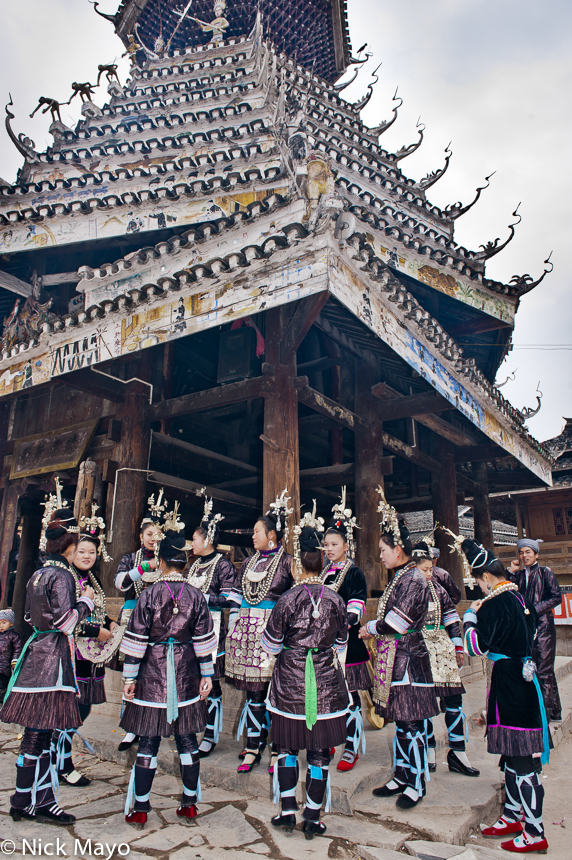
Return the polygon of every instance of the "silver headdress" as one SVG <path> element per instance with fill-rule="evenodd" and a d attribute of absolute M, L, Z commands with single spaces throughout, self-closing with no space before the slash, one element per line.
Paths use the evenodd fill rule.
<path fill-rule="evenodd" d="M 168 507 L 168 503 L 164 496 L 164 491 L 161 487 L 156 503 L 153 494 L 148 498 L 148 506 L 153 515 L 154 519 L 150 519 L 149 522 L 155 525 L 156 530 L 155 549 L 154 547 L 155 558 L 158 564 L 159 558 L 159 549 L 160 543 L 164 538 L 167 531 L 174 531 L 179 532 L 185 529 L 185 523 L 179 520 L 179 501 L 174 502 L 173 510 L 169 512 Z M 159 522 L 162 516 L 163 523 Z"/>
<path fill-rule="evenodd" d="M 225 519 L 224 515 L 219 513 L 212 515 L 213 503 L 213 499 L 206 496 L 206 487 L 204 487 L 196 493 L 199 495 L 203 495 L 205 499 L 204 506 L 204 510 L 201 524 L 207 531 L 205 546 L 213 543 L 215 536 L 218 523 Z"/>
<path fill-rule="evenodd" d="M 387 502 L 383 489 L 380 484 L 377 489 L 380 499 L 377 510 L 382 516 L 380 527 L 381 533 L 392 537 L 395 545 L 400 545 L 403 549 L 403 542 L 397 513 L 394 507 Z"/>
<path fill-rule="evenodd" d="M 108 553 L 105 545 L 106 535 L 106 525 L 104 519 L 100 516 L 96 516 L 99 509 L 98 505 L 93 502 L 91 504 L 91 516 L 87 517 L 85 514 L 80 518 L 79 525 L 80 534 L 85 533 L 99 540 L 99 551 L 104 560 L 108 562 L 112 560 Z"/>
<path fill-rule="evenodd" d="M 283 531 L 285 540 L 287 540 L 288 534 L 288 516 L 293 513 L 293 508 L 288 508 L 288 504 L 291 500 L 286 487 L 280 495 L 276 497 L 275 501 L 270 504 L 270 508 L 266 513 L 266 517 L 271 515 L 276 517 L 276 532 Z"/>
<path fill-rule="evenodd" d="M 449 529 L 442 525 L 436 524 L 435 528 L 438 528 L 453 538 L 453 543 L 448 546 L 450 550 L 460 555 L 463 566 L 463 582 L 471 588 L 475 587 L 476 581 L 472 575 L 471 566 L 465 554 L 462 549 L 462 545 L 466 537 L 463 534 L 457 535 Z M 486 558 L 486 552 L 484 551 Z"/>
<path fill-rule="evenodd" d="M 332 508 L 332 512 L 334 519 L 335 526 L 338 528 L 344 528 L 346 533 L 346 541 L 349 547 L 349 555 L 354 559 L 356 546 L 354 535 L 354 529 L 359 528 L 356 518 L 353 514 L 352 509 L 348 508 L 346 503 L 347 491 L 346 486 L 342 486 L 340 503 L 335 504 Z"/>
<path fill-rule="evenodd" d="M 324 518 L 315 516 L 317 512 L 316 505 L 316 501 L 314 498 L 313 503 L 313 507 L 311 512 L 307 511 L 297 525 L 293 529 L 293 552 L 294 566 L 299 573 L 303 573 L 301 558 L 300 537 L 304 528 L 308 527 L 313 529 L 317 538 L 319 533 L 324 533 Z"/>
<path fill-rule="evenodd" d="M 63 501 L 61 493 L 62 487 L 58 475 L 55 479 L 56 494 L 49 494 L 47 501 L 43 503 L 44 509 L 44 515 L 42 519 L 42 532 L 39 545 L 40 551 L 45 552 L 47 544 L 47 537 L 46 532 L 54 514 L 59 510 L 68 512 L 68 508 L 64 506 L 69 503 Z M 70 533 L 76 533 L 80 531 L 73 514 L 68 519 L 61 521 L 61 528 Z M 65 526 L 64 522 L 74 522 L 76 525 Z"/>

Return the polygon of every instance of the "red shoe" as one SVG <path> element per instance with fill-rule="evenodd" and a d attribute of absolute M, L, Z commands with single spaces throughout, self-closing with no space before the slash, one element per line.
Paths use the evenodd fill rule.
<path fill-rule="evenodd" d="M 522 826 L 520 821 L 511 821 L 502 816 L 493 826 L 485 828 L 481 830 L 481 836 L 496 838 L 515 833 L 522 834 Z"/>
<path fill-rule="evenodd" d="M 125 816 L 126 823 L 137 825 L 144 825 L 147 821 L 147 812 L 141 811 L 135 811 Z"/>
<path fill-rule="evenodd" d="M 548 849 L 548 843 L 546 838 L 532 841 L 526 833 L 524 831 L 512 840 L 501 843 L 501 849 L 515 853 L 529 853 L 533 852 L 546 854 Z"/>
<path fill-rule="evenodd" d="M 331 747 L 330 750 L 329 755 L 330 753 L 330 757 L 334 757 L 336 752 L 336 748 L 335 747 Z"/>
<path fill-rule="evenodd" d="M 347 772 L 352 770 L 356 763 L 359 759 L 359 754 L 356 753 L 355 756 L 352 752 L 345 751 L 342 757 L 337 765 L 337 770 L 341 772 Z M 349 758 L 344 758 L 347 756 Z"/>
<path fill-rule="evenodd" d="M 177 817 L 183 817 L 191 819 L 197 817 L 197 808 L 195 804 L 188 806 L 180 806 L 176 811 Z"/>

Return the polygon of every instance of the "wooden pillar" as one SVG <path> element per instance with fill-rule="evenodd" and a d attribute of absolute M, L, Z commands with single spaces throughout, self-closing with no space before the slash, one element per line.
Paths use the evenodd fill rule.
<path fill-rule="evenodd" d="M 296 374 L 296 355 L 285 365 L 280 364 L 280 347 L 285 328 L 285 309 L 278 308 L 267 311 L 265 319 L 266 360 L 275 367 L 274 390 L 271 395 L 265 398 L 263 445 L 263 502 L 264 512 L 269 509 L 270 504 L 283 489 L 287 488 L 291 498 L 290 506 L 295 510 L 290 520 L 292 525 L 297 522 L 300 502 L 299 458 L 298 411 L 298 397 L 293 385 Z M 292 549 L 292 529 L 290 529 L 288 552 Z"/>
<path fill-rule="evenodd" d="M 522 539 L 524 536 L 523 520 L 522 515 L 522 510 L 518 500 L 515 496 L 513 500 L 514 502 L 516 523 L 517 533 L 518 539 Z"/>
<path fill-rule="evenodd" d="M 371 393 L 371 386 L 379 380 L 373 376 L 371 367 L 360 365 L 356 365 L 355 382 L 355 411 L 358 416 L 366 421 L 370 426 L 356 425 L 355 430 L 355 503 L 357 520 L 360 527 L 356 532 L 357 552 L 357 564 L 365 573 L 369 595 L 373 589 L 379 590 L 387 584 L 387 580 L 383 577 L 379 551 L 380 532 L 379 527 L 380 516 L 377 511 L 379 500 L 377 489 L 379 485 L 383 486 L 383 475 L 388 472 L 381 465 L 385 463 L 380 437 L 384 426 L 374 418 L 375 399 Z"/>
<path fill-rule="evenodd" d="M 494 545 L 494 541 L 490 509 L 488 484 L 487 463 L 484 461 L 478 463 L 475 470 L 475 477 L 476 481 L 479 485 L 479 492 L 474 492 L 473 503 L 474 529 L 476 541 L 483 544 L 485 548 L 492 549 Z"/>
<path fill-rule="evenodd" d="M 0 574 L 1 606 L 5 608 L 7 599 L 10 556 L 13 547 L 18 515 L 18 504 L 21 491 L 20 482 L 9 483 L 7 479 L 0 511 L 0 520 L 2 527 L 0 542 Z"/>
<path fill-rule="evenodd" d="M 42 526 L 43 508 L 38 499 L 28 499 L 24 497 L 21 501 L 22 529 L 14 587 L 12 603 L 12 608 L 16 616 L 15 626 L 17 631 L 23 638 L 27 638 L 32 632 L 32 628 L 24 620 L 27 583 L 37 568 L 38 564 L 39 546 Z"/>
<path fill-rule="evenodd" d="M 106 548 L 113 561 L 101 564 L 102 585 L 108 594 L 114 594 L 113 587 L 114 574 L 122 555 L 138 548 L 140 525 L 146 508 L 147 488 L 147 474 L 150 438 L 150 426 L 146 417 L 146 408 L 149 397 L 149 388 L 138 383 L 131 383 L 127 389 L 125 400 L 117 416 L 121 424 L 121 438 L 116 447 L 115 456 L 117 467 L 114 483 L 109 486 L 107 496 L 106 520 L 108 537 L 113 538 Z"/>
<path fill-rule="evenodd" d="M 436 437 L 434 456 L 442 465 L 442 472 L 432 474 L 432 494 L 434 521 L 448 528 L 456 534 L 459 534 L 459 528 L 455 466 L 453 455 L 453 445 L 441 437 Z M 459 555 L 448 548 L 453 539 L 438 529 L 435 534 L 435 544 L 440 550 L 439 566 L 448 571 L 459 588 L 463 591 L 463 570 L 462 561 Z"/>

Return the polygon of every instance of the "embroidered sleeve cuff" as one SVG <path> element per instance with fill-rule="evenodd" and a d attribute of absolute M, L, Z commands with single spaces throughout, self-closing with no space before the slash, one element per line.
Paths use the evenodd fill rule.
<path fill-rule="evenodd" d="M 137 581 L 141 579 L 142 575 L 139 569 L 136 567 L 129 571 L 128 575 L 131 581 L 133 582 Z M 127 588 L 128 586 L 130 584 L 127 584 Z"/>
<path fill-rule="evenodd" d="M 83 603 L 87 604 L 90 610 L 93 610 L 94 606 L 94 601 L 86 595 L 82 595 L 77 602 L 79 603 Z"/>
<path fill-rule="evenodd" d="M 194 650 L 197 657 L 208 655 L 214 651 L 218 646 L 218 640 L 212 629 L 210 632 L 201 636 L 194 637 L 192 638 Z"/>
<path fill-rule="evenodd" d="M 347 608 L 348 614 L 353 613 L 357 615 L 359 620 L 363 614 L 365 608 L 365 604 L 362 600 L 356 599 L 351 599 L 348 601 Z"/>
<path fill-rule="evenodd" d="M 460 622 L 460 618 L 456 610 L 450 610 L 443 615 L 443 623 L 445 627 L 449 626 L 452 624 Z"/>
<path fill-rule="evenodd" d="M 463 650 L 463 643 L 461 638 L 459 637 L 453 637 L 452 636 L 451 641 L 454 645 L 456 650 Z"/>
<path fill-rule="evenodd" d="M 464 614 L 463 619 L 463 623 L 471 622 L 475 624 L 477 623 L 477 615 L 475 611 L 469 608 Z"/>
<path fill-rule="evenodd" d="M 136 679 L 138 675 L 140 663 L 130 664 L 124 663 L 123 674 L 123 678 L 124 682 L 129 682 Z"/>
<path fill-rule="evenodd" d="M 212 659 L 200 658 L 199 661 L 201 676 L 204 677 L 212 677 L 214 674 L 214 664 Z"/>
<path fill-rule="evenodd" d="M 261 638 L 261 647 L 268 653 L 272 655 L 278 655 L 283 648 L 283 639 L 277 640 L 272 637 L 265 630 Z"/>
<path fill-rule="evenodd" d="M 336 639 L 334 646 L 337 652 L 337 653 L 341 653 L 347 648 L 348 642 L 348 638 L 347 636 L 343 639 Z"/>
<path fill-rule="evenodd" d="M 470 656 L 484 656 L 486 652 L 483 652 L 479 644 L 477 632 L 473 627 L 469 627 L 465 633 L 465 651 Z"/>
<path fill-rule="evenodd" d="M 397 632 L 401 634 L 405 633 L 409 627 L 410 620 L 397 611 L 392 609 L 387 614 L 384 621 Z"/>
<path fill-rule="evenodd" d="M 135 633 L 131 631 L 127 631 L 124 636 L 120 646 L 120 651 L 126 655 L 138 659 L 142 659 L 146 651 L 148 643 L 148 637 Z"/>
<path fill-rule="evenodd" d="M 377 634 L 376 625 L 377 624 L 376 620 L 370 620 L 366 625 L 366 631 L 372 635 L 376 635 Z"/>

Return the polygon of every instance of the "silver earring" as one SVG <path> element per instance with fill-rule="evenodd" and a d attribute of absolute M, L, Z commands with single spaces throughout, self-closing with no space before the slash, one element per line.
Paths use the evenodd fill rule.
<path fill-rule="evenodd" d="M 273 549 L 274 547 L 274 543 L 271 539 L 268 543 L 269 549 Z"/>
<path fill-rule="evenodd" d="M 490 583 L 488 583 L 487 586 L 487 592 L 490 593 L 491 593 L 492 589 L 492 587 Z"/>

